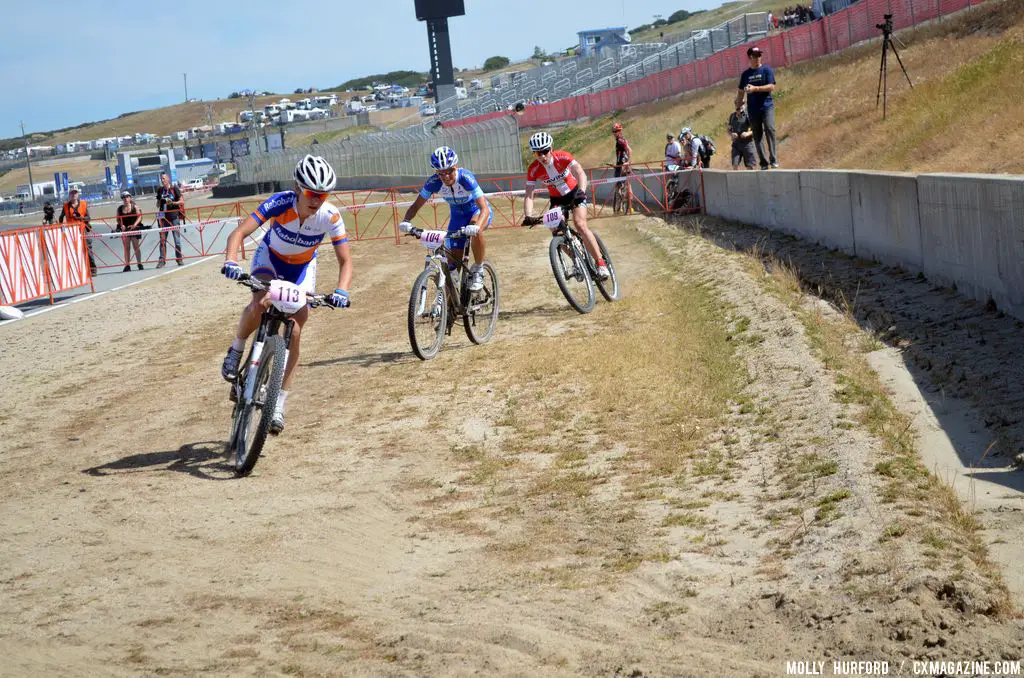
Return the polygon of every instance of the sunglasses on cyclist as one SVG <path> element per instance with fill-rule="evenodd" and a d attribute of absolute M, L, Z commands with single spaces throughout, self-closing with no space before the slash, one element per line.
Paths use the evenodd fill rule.
<path fill-rule="evenodd" d="M 314 191 L 307 189 L 301 189 L 302 194 L 306 197 L 310 199 L 321 200 L 321 201 L 326 200 L 329 196 L 329 192 L 320 192 Z"/>
<path fill-rule="evenodd" d="M 551 151 L 550 149 L 546 149 L 548 150 L 538 151 L 534 151 L 535 155 L 539 156 L 540 157 L 548 155 Z"/>
<path fill-rule="evenodd" d="M 455 175 L 457 171 L 457 168 L 451 168 L 444 170 L 437 170 L 436 173 L 439 176 L 450 177 Z"/>

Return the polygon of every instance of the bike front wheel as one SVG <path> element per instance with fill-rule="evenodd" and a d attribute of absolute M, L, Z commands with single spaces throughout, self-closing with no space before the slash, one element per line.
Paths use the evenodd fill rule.
<path fill-rule="evenodd" d="M 572 307 L 581 313 L 589 313 L 595 306 L 595 295 L 593 282 L 585 264 L 573 243 L 563 235 L 559 235 L 552 238 L 549 247 L 549 257 L 554 276 L 559 288 Z"/>
<path fill-rule="evenodd" d="M 415 355 L 422 360 L 428 360 L 436 356 L 442 345 L 447 327 L 448 307 L 445 290 L 440 283 L 440 275 L 435 268 L 425 268 L 416 279 L 410 297 L 408 312 L 408 331 L 411 346 Z"/>
<path fill-rule="evenodd" d="M 623 212 L 624 208 L 626 195 L 624 183 L 617 183 L 613 196 L 613 214 L 619 214 Z"/>
<path fill-rule="evenodd" d="M 592 231 L 603 259 L 608 269 L 609 274 L 607 278 L 603 279 L 596 275 L 596 264 L 588 254 L 588 258 L 594 267 L 594 281 L 602 296 L 608 301 L 617 301 L 620 297 L 620 293 L 619 284 L 612 259 L 600 236 L 595 232 Z"/>
<path fill-rule="evenodd" d="M 485 262 L 480 266 L 484 276 L 484 286 L 482 290 L 469 293 L 466 313 L 464 319 L 465 329 L 468 337 L 474 344 L 482 344 L 488 341 L 493 335 L 497 324 L 499 312 L 499 285 L 497 276 L 495 271 L 489 262 Z"/>
<path fill-rule="evenodd" d="M 240 424 L 235 443 L 235 472 L 238 477 L 248 475 L 254 467 L 263 449 L 271 424 L 283 381 L 286 361 L 286 350 L 283 337 L 276 335 L 268 337 L 265 343 L 255 377 L 256 381 L 251 402 L 244 403 L 241 408 L 245 419 Z"/>

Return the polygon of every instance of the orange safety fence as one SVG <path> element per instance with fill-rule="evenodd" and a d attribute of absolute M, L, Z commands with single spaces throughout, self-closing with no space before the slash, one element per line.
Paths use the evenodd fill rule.
<path fill-rule="evenodd" d="M 186 208 L 178 225 L 166 226 L 159 213 L 142 213 L 143 229 L 119 233 L 117 217 L 92 217 L 90 233 L 81 226 L 39 226 L 0 233 L 0 302 L 7 305 L 26 302 L 77 287 L 92 285 L 87 248 L 97 269 L 104 270 L 143 265 L 179 263 L 223 253 L 230 233 L 264 201 L 261 197 Z M 392 239 L 397 245 L 403 242 L 398 228 L 407 208 L 417 198 L 421 184 L 380 189 L 337 191 L 330 200 L 342 212 L 351 241 Z M 628 181 L 633 193 L 635 210 L 644 214 L 676 212 L 668 206 L 667 186 L 672 174 L 662 170 L 660 162 L 633 163 L 633 173 L 616 180 L 611 167 L 586 169 L 589 182 L 589 218 L 609 216 L 616 184 Z M 524 175 L 480 180 L 493 212 L 491 228 L 501 229 L 520 226 L 523 217 Z M 444 200 L 435 197 L 417 214 L 417 221 L 440 229 L 447 225 L 450 212 Z M 701 211 L 704 181 L 699 170 L 682 170 L 675 174 L 681 189 L 688 186 L 697 198 L 684 212 Z M 543 206 L 548 192 L 539 186 L 534 198 Z M 251 237 L 250 244 L 262 236 L 262 228 Z M 242 243 L 242 257 L 246 258 L 246 243 Z"/>

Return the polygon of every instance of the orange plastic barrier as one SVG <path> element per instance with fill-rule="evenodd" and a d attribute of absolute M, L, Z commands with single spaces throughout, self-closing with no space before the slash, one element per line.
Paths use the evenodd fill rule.
<path fill-rule="evenodd" d="M 0 305 L 14 305 L 49 296 L 52 303 L 55 293 L 88 285 L 93 286 L 85 248 L 84 225 L 70 226 L 37 227 L 0 233 Z"/>

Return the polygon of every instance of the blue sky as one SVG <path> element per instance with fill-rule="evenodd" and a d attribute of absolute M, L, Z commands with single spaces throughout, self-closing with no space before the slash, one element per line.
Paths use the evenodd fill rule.
<path fill-rule="evenodd" d="M 27 131 L 45 131 L 183 101 L 183 73 L 188 72 L 189 97 L 216 99 L 243 88 L 289 91 L 300 86 L 331 87 L 354 77 L 403 69 L 429 71 L 425 24 L 415 20 L 413 0 L 378 0 L 369 3 L 346 0 L 252 0 L 232 3 L 190 0 L 151 4 L 113 0 L 51 0 L 34 3 L 8 3 L 4 10 L 4 38 L 0 42 L 0 68 L 5 105 L 0 108 L 0 138 L 20 135 L 19 121 L 24 119 Z M 467 15 L 449 20 L 454 64 L 460 68 L 479 66 L 488 56 L 503 55 L 515 60 L 528 57 L 536 44 L 551 52 L 573 45 L 578 30 L 619 25 L 636 26 L 676 11 L 717 7 L 721 0 L 579 0 L 573 4 L 555 0 L 465 0 Z"/>

